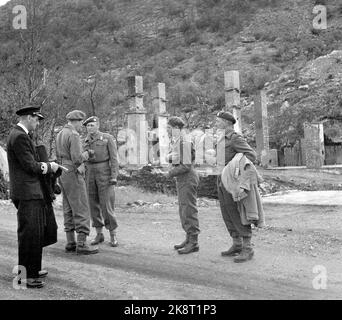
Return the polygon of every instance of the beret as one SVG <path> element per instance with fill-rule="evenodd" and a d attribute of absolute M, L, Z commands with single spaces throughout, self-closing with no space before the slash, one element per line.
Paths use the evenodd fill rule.
<path fill-rule="evenodd" d="M 83 121 L 83 125 L 85 126 L 89 123 L 93 122 L 97 122 L 97 123 L 99 122 L 99 118 L 96 116 L 92 116 L 87 119 Z"/>
<path fill-rule="evenodd" d="M 66 115 L 66 119 L 69 120 L 83 120 L 86 116 L 84 112 L 79 110 L 74 110 L 70 112 Z"/>
<path fill-rule="evenodd" d="M 181 129 L 185 126 L 185 122 L 179 117 L 175 116 L 168 118 L 168 124 L 172 127 L 179 127 L 177 128 Z"/>
<path fill-rule="evenodd" d="M 44 116 L 41 114 L 40 107 L 32 106 L 33 105 L 28 105 L 16 111 L 16 114 L 20 116 L 29 115 L 36 116 L 40 119 L 44 119 Z"/>
<path fill-rule="evenodd" d="M 234 117 L 230 112 L 224 111 L 220 111 L 217 115 L 217 117 L 224 119 L 228 121 L 230 121 L 234 124 L 236 123 L 236 119 Z"/>

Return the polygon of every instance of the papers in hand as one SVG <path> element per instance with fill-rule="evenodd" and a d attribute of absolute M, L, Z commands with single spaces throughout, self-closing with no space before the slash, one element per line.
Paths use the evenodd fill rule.
<path fill-rule="evenodd" d="M 63 170 L 67 172 L 69 171 L 69 169 L 61 165 L 58 166 Z"/>

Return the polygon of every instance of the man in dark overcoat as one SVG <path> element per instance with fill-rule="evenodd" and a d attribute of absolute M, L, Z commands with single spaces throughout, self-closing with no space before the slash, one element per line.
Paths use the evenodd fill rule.
<path fill-rule="evenodd" d="M 44 191 L 41 184 L 41 178 L 45 175 L 56 171 L 60 168 L 56 162 L 39 162 L 34 143 L 29 134 L 36 129 L 40 119 L 44 118 L 40 112 L 40 108 L 33 106 L 26 106 L 15 113 L 20 116 L 20 121 L 12 130 L 8 138 L 7 147 L 7 154 L 9 167 L 10 187 L 10 197 L 18 211 L 17 212 L 18 230 L 17 228 L 18 240 L 18 254 L 19 258 L 18 267 L 18 272 L 27 277 L 21 280 L 30 288 L 40 288 L 44 286 L 43 277 L 46 277 L 48 271 L 42 270 L 42 250 L 45 244 L 44 232 L 46 225 L 46 203 L 44 197 Z"/>

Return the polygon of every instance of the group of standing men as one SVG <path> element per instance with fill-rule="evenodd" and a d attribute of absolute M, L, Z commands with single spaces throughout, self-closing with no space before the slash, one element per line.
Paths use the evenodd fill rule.
<path fill-rule="evenodd" d="M 69 169 L 62 172 L 60 183 L 63 195 L 63 201 L 64 223 L 67 240 L 66 251 L 71 252 L 75 251 L 79 254 L 93 254 L 98 252 L 97 244 L 104 242 L 103 227 L 109 230 L 110 236 L 110 245 L 116 247 L 118 243 L 116 235 L 117 223 L 114 211 L 114 204 L 115 198 L 114 187 L 117 181 L 118 169 L 117 149 L 113 136 L 99 131 L 99 118 L 92 116 L 84 121 L 85 115 L 82 111 L 74 110 L 66 115 L 68 122 L 58 134 L 56 140 L 56 146 L 57 162 Z M 90 216 L 97 233 L 95 239 L 88 245 L 86 239 L 90 232 Z M 79 133 L 83 125 L 86 126 L 88 133 L 83 147 Z M 76 240 L 75 231 L 78 236 Z"/>
<path fill-rule="evenodd" d="M 19 123 L 13 128 L 9 136 L 7 146 L 10 180 L 10 196 L 17 209 L 18 229 L 18 271 L 27 287 L 32 288 L 41 288 L 45 284 L 43 280 L 48 274 L 47 270 L 42 270 L 42 257 L 43 247 L 53 244 L 57 241 L 57 226 L 52 207 L 54 188 L 51 184 L 59 177 L 59 182 L 63 195 L 64 224 L 67 240 L 66 251 L 81 254 L 93 254 L 98 252 L 97 244 L 104 242 L 103 227 L 109 230 L 111 246 L 116 247 L 118 243 L 116 235 L 117 221 L 114 212 L 114 205 L 115 197 L 114 188 L 118 172 L 117 148 L 113 137 L 99 131 L 99 119 L 94 116 L 84 120 L 86 116 L 82 111 L 74 110 L 67 114 L 67 123 L 59 133 L 57 137 L 56 146 L 57 163 L 48 161 L 46 151 L 44 161 L 40 155 L 31 135 L 44 117 L 41 113 L 39 107 L 29 105 L 15 112 L 20 118 Z M 98 234 L 89 246 L 86 240 L 90 232 L 90 218 Z M 86 126 L 88 133 L 83 147 L 80 135 L 82 125 Z"/>
<path fill-rule="evenodd" d="M 180 219 L 182 227 L 186 234 L 185 240 L 181 243 L 173 247 L 181 254 L 187 254 L 199 251 L 198 238 L 200 231 L 198 213 L 196 202 L 197 196 L 197 188 L 199 184 L 199 179 L 194 166 L 194 155 L 195 151 L 191 142 L 187 140 L 186 134 L 182 134 L 182 130 L 185 125 L 184 121 L 178 117 L 171 117 L 168 122 L 168 130 L 170 135 L 171 130 L 180 130 L 181 134 L 174 140 L 167 160 L 173 163 L 169 172 L 169 177 L 176 177 Z M 243 221 L 238 203 L 226 189 L 219 174 L 217 178 L 217 183 L 218 195 L 222 216 L 227 229 L 233 241 L 232 246 L 226 251 L 220 252 L 223 257 L 234 257 L 234 262 L 238 263 L 245 262 L 253 258 L 254 252 L 251 241 L 252 235 L 251 221 Z M 216 123 L 216 128 L 224 133 L 219 138 L 220 143 L 224 145 L 225 163 L 225 167 L 231 162 L 236 155 L 240 154 L 246 157 L 251 164 L 256 161 L 256 153 L 241 135 L 234 131 L 234 125 L 237 121 L 231 113 L 222 111 L 217 114 Z M 185 155 L 183 150 L 192 150 Z M 176 145 L 178 145 L 178 152 L 174 150 Z M 187 143 L 192 146 L 186 147 Z M 239 192 L 243 192 L 242 188 Z"/>
<path fill-rule="evenodd" d="M 49 273 L 42 269 L 42 251 L 44 246 L 57 242 L 57 227 L 52 206 L 53 196 L 46 191 L 46 177 L 58 178 L 63 197 L 64 226 L 67 240 L 65 251 L 85 255 L 98 253 L 98 244 L 104 241 L 103 226 L 110 232 L 110 246 L 116 247 L 118 243 L 116 235 L 117 221 L 114 212 L 114 203 L 115 199 L 114 186 L 116 185 L 119 165 L 116 145 L 112 136 L 99 131 L 99 120 L 95 115 L 85 120 L 86 115 L 82 111 L 74 110 L 67 114 L 67 123 L 57 135 L 56 144 L 57 163 L 41 159 L 30 135 L 36 128 L 40 120 L 44 119 L 38 107 L 28 106 L 17 111 L 20 120 L 10 133 L 7 147 L 10 178 L 10 196 L 18 211 L 18 242 L 19 266 L 24 267 L 27 274 L 25 280 L 28 287 L 39 288 L 44 286 L 43 278 Z M 180 146 L 179 151 L 171 149 L 168 158 L 170 164 L 175 157 L 180 156 L 181 161 L 170 166 L 169 177 L 176 177 L 179 202 L 179 211 L 181 223 L 186 235 L 185 240 L 173 247 L 181 254 L 199 251 L 198 236 L 200 232 L 196 202 L 199 178 L 193 166 L 194 158 L 194 149 L 192 143 L 185 140 L 181 134 L 172 144 Z M 224 222 L 233 241 L 232 246 L 226 251 L 222 252 L 222 256 L 235 256 L 235 262 L 244 262 L 250 260 L 254 254 L 251 243 L 252 232 L 250 223 L 243 223 L 236 201 L 225 188 L 219 174 L 218 179 L 218 195 Z M 224 135 L 219 138 L 224 140 L 226 166 L 239 152 L 252 162 L 256 161 L 256 153 L 239 134 L 234 131 L 235 118 L 228 112 L 220 112 L 217 116 L 216 127 L 224 131 Z M 180 117 L 170 117 L 168 129 L 182 129 L 185 124 Z M 96 229 L 96 236 L 89 246 L 87 241 L 90 231 L 90 219 Z M 82 126 L 86 126 L 88 134 L 83 145 L 80 134 Z M 182 154 L 186 143 L 191 143 L 190 154 Z M 184 157 L 188 158 L 186 162 L 182 163 Z"/>

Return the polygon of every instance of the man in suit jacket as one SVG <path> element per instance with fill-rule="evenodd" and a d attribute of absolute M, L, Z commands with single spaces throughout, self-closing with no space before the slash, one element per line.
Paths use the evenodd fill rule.
<path fill-rule="evenodd" d="M 10 197 L 18 210 L 17 214 L 18 226 L 18 250 L 19 260 L 18 265 L 21 272 L 26 271 L 26 279 L 22 279 L 25 284 L 30 288 L 40 288 L 44 286 L 44 282 L 40 278 L 47 276 L 47 271 L 41 270 L 42 258 L 42 249 L 44 245 L 44 229 L 46 217 L 45 213 L 46 207 L 41 182 L 42 175 L 57 171 L 59 167 L 55 162 L 41 162 L 37 161 L 37 155 L 34 143 L 28 134 L 37 127 L 39 120 L 44 118 L 40 112 L 38 107 L 30 106 L 26 106 L 15 113 L 20 116 L 20 121 L 12 130 L 8 138 L 7 148 L 10 182 Z"/>

